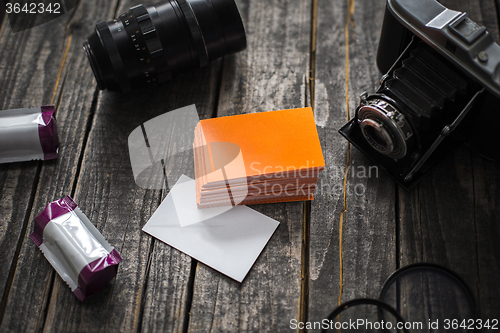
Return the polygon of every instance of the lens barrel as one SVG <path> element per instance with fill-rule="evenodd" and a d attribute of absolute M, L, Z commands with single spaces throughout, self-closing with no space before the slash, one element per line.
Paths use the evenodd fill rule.
<path fill-rule="evenodd" d="M 151 87 L 168 80 L 177 73 L 193 68 L 204 67 L 209 61 L 246 49 L 246 36 L 241 18 L 234 0 L 165 0 L 149 6 L 139 5 L 134 7 L 114 20 L 97 24 L 94 32 L 90 34 L 83 47 L 91 66 L 99 88 L 126 93 L 146 87 Z"/>
<path fill-rule="evenodd" d="M 357 111 L 358 115 L 358 121 L 364 137 L 371 147 L 380 153 L 394 159 L 401 159 L 406 155 L 408 148 L 412 146 L 414 137 L 412 129 L 405 117 L 399 110 L 386 100 L 373 97 L 366 99 L 361 100 L 361 104 Z"/>

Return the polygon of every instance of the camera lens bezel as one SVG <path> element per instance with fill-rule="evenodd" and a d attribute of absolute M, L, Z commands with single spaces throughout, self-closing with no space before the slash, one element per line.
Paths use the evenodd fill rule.
<path fill-rule="evenodd" d="M 372 99 L 362 101 L 357 110 L 357 117 L 363 136 L 373 149 L 386 156 L 398 160 L 404 158 L 412 144 L 413 130 L 406 120 L 405 116 L 392 104 L 385 100 L 377 98 L 370 98 Z M 372 130 L 386 143 L 382 145 L 373 137 Z"/>

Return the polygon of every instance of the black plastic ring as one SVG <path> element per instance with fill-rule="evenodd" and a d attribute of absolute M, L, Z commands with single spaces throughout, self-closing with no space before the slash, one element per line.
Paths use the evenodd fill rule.
<path fill-rule="evenodd" d="M 115 72 L 118 83 L 120 86 L 123 93 L 127 93 L 131 91 L 131 89 L 128 78 L 127 78 L 124 65 L 122 61 L 121 56 L 113 38 L 110 30 L 106 22 L 101 22 L 96 25 L 96 27 L 103 44 L 106 48 L 113 68 Z"/>
<path fill-rule="evenodd" d="M 199 58 L 200 67 L 205 67 L 208 63 L 208 54 L 202 33 L 195 15 L 193 10 L 189 4 L 186 0 L 176 0 L 185 18 L 190 30 L 193 40 L 194 46 Z"/>

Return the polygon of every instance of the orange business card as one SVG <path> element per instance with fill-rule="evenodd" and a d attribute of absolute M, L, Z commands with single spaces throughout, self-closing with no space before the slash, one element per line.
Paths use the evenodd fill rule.
<path fill-rule="evenodd" d="M 239 147 L 243 161 L 244 170 L 226 170 L 226 174 L 242 174 L 249 178 L 279 173 L 303 170 L 310 170 L 316 174 L 324 169 L 324 160 L 312 109 L 309 107 L 303 108 L 247 114 L 202 120 L 200 122 L 203 134 L 203 140 L 208 146 L 212 169 L 207 172 L 216 171 L 217 163 L 213 160 L 214 156 L 211 152 L 217 144 L 222 142 L 231 143 Z M 220 173 L 207 175 L 206 183 L 224 181 Z"/>

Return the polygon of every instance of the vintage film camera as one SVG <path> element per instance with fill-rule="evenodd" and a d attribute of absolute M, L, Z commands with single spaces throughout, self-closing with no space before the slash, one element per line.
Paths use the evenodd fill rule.
<path fill-rule="evenodd" d="M 362 93 L 354 118 L 341 128 L 339 132 L 383 169 L 399 184 L 407 190 L 414 186 L 437 161 L 459 144 L 465 143 L 474 151 L 485 157 L 498 160 L 500 139 L 496 132 L 500 123 L 500 47 L 486 30 L 468 18 L 467 14 L 448 9 L 434 0 L 388 0 L 377 55 L 377 63 L 382 74 L 381 85 L 375 94 Z"/>

